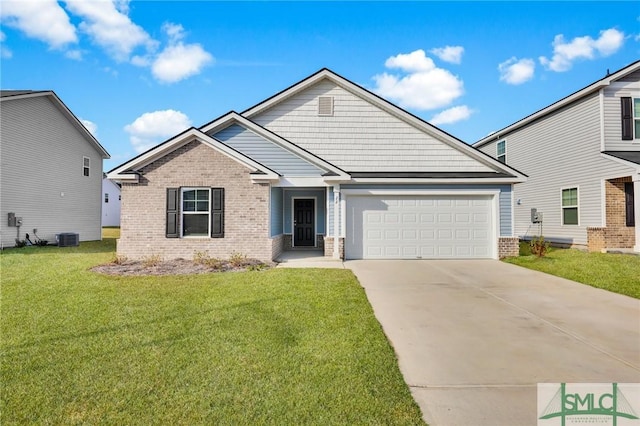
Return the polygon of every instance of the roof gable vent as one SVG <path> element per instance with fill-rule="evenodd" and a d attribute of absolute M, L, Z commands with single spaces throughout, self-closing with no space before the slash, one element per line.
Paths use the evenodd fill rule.
<path fill-rule="evenodd" d="M 318 99 L 318 116 L 333 116 L 333 96 L 320 96 Z"/>

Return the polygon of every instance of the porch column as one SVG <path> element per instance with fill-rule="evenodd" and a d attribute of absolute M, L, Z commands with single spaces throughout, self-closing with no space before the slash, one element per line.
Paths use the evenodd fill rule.
<path fill-rule="evenodd" d="M 633 175 L 634 203 L 635 234 L 635 240 L 634 251 L 640 253 L 640 171 Z"/>
<path fill-rule="evenodd" d="M 340 227 L 340 217 L 341 219 L 340 210 L 340 186 L 341 185 L 337 184 L 333 186 L 334 206 L 333 212 L 334 214 L 334 227 L 333 234 L 334 238 L 333 247 L 333 259 L 340 259 L 339 243 Z M 636 241 L 640 241 L 637 238 Z"/>

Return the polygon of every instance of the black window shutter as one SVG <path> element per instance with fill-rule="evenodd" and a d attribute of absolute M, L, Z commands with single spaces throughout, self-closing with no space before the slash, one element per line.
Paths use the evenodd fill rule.
<path fill-rule="evenodd" d="M 635 216 L 634 195 L 635 197 L 634 190 L 634 186 L 633 182 L 625 182 L 625 199 L 626 221 L 626 226 L 632 227 L 635 226 Z"/>
<path fill-rule="evenodd" d="M 179 188 L 167 188 L 166 207 L 166 238 L 179 238 Z"/>
<path fill-rule="evenodd" d="M 622 128 L 622 140 L 633 140 L 633 128 L 632 105 L 632 97 L 621 97 L 621 106 Z"/>
<path fill-rule="evenodd" d="M 211 238 L 224 238 L 224 188 L 212 188 L 211 191 L 212 196 L 211 209 Z"/>

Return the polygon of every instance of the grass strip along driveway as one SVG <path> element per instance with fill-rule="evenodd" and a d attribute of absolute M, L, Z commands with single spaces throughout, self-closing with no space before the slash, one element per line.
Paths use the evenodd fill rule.
<path fill-rule="evenodd" d="M 505 262 L 554 275 L 613 292 L 640 299 L 640 256 L 608 253 L 590 253 L 574 249 L 564 249 L 550 248 L 545 257 L 538 257 L 531 255 L 528 243 L 521 243 L 520 252 L 520 257 L 506 258 Z"/>
<path fill-rule="evenodd" d="M 7 250 L 0 256 L 2 270 L 1 419 L 2 425 L 23 424 L 404 424 L 422 424 L 421 414 L 399 372 L 395 355 L 374 316 L 364 292 L 350 271 L 277 269 L 261 271 L 156 277 L 118 277 L 101 275 L 87 270 L 92 266 L 113 260 L 113 239 L 81 244 L 79 248 L 36 247 Z"/>

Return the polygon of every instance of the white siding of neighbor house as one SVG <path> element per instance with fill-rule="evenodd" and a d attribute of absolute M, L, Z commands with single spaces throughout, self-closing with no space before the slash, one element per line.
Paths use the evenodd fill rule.
<path fill-rule="evenodd" d="M 105 178 L 102 180 L 102 226 L 120 226 L 120 220 L 121 202 L 120 197 L 121 191 L 119 186 L 114 182 Z M 108 202 L 105 202 L 105 194 L 108 194 Z"/>
<path fill-rule="evenodd" d="M 364 99 L 328 80 L 322 80 L 305 90 L 250 118 L 257 123 L 344 170 L 352 172 L 391 171 L 431 171 L 435 172 L 478 171 L 482 172 L 494 170 L 412 125 L 381 109 Z M 332 96 L 334 110 L 331 116 L 318 116 L 318 100 L 319 96 Z"/>
<path fill-rule="evenodd" d="M 539 225 L 531 223 L 531 208 L 537 208 L 543 215 L 542 234 L 550 240 L 566 244 L 587 245 L 586 228 L 592 226 L 604 226 L 603 209 L 603 181 L 610 178 L 627 176 L 632 172 L 631 168 L 601 157 L 601 131 L 600 96 L 596 92 L 556 112 L 505 135 L 500 134 L 494 141 L 479 148 L 487 154 L 496 157 L 496 142 L 506 139 L 507 164 L 530 176 L 527 181 L 514 186 L 514 200 L 515 236 L 528 237 L 541 234 Z M 579 187 L 579 225 L 561 225 L 561 189 Z"/>
<path fill-rule="evenodd" d="M 605 88 L 603 101 L 604 109 L 604 124 L 605 150 L 612 151 L 640 151 L 640 138 L 632 140 L 622 140 L 621 107 L 621 97 L 627 97 L 640 98 L 640 71 L 626 77 L 624 81 L 615 82 L 610 86 Z M 635 81 L 631 80 L 635 75 Z"/>
<path fill-rule="evenodd" d="M 37 228 L 39 237 L 55 243 L 55 234 L 66 232 L 78 233 L 80 241 L 101 240 L 101 193 L 103 172 L 101 154 L 79 131 L 45 95 L 23 99 L 5 100 L 1 102 L 0 163 L 1 182 L 0 197 L 0 230 L 2 247 L 14 247 L 16 236 L 24 240 L 26 232 L 33 236 L 33 229 Z M 9 211 L 24 219 L 18 236 L 16 227 L 9 227 L 7 219 Z M 83 157 L 90 157 L 90 177 L 83 176 Z"/>
<path fill-rule="evenodd" d="M 238 125 L 232 125 L 210 136 L 221 141 L 254 160 L 284 176 L 320 176 L 325 172 L 317 167 L 280 146 L 257 135 L 251 131 Z"/>

